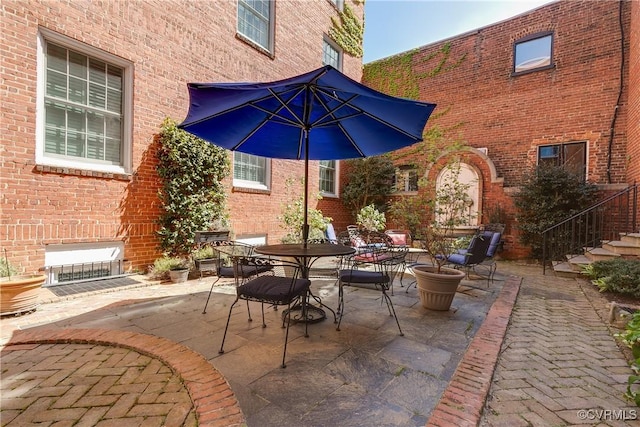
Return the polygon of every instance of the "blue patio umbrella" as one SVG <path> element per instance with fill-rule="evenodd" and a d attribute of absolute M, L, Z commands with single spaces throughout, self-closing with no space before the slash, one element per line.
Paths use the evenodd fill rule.
<path fill-rule="evenodd" d="M 421 141 L 426 122 L 435 108 L 434 104 L 389 96 L 358 83 L 329 65 L 307 73 L 282 80 L 265 83 L 188 83 L 190 102 L 188 114 L 179 127 L 207 141 L 226 149 L 271 158 L 305 160 L 304 217 L 303 238 L 306 243 L 309 229 L 307 214 L 308 184 L 308 160 L 337 160 L 373 156 L 399 149 Z"/>

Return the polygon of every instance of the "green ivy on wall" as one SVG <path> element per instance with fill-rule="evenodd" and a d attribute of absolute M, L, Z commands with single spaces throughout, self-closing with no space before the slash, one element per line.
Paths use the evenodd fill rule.
<path fill-rule="evenodd" d="M 158 193 L 162 211 L 158 220 L 160 227 L 158 233 L 162 251 L 170 255 L 182 255 L 190 252 L 194 244 L 195 231 L 210 230 L 216 223 L 224 226 L 228 220 L 225 189 L 222 180 L 230 174 L 230 161 L 226 151 L 178 128 L 173 120 L 166 118 L 162 125 L 159 137 L 160 145 L 156 154 L 158 161 L 156 169 L 162 183 Z"/>
<path fill-rule="evenodd" d="M 428 55 L 415 58 L 420 49 L 415 49 L 387 58 L 363 65 L 363 81 L 373 84 L 378 90 L 393 96 L 397 96 L 419 100 L 419 82 L 426 78 L 436 77 L 444 72 L 457 68 L 466 58 L 466 53 L 455 61 L 451 61 L 451 46 L 448 42 L 443 44 L 441 48 Z M 425 66 L 429 71 L 421 72 L 414 71 Z M 434 65 L 430 65 L 433 59 L 437 61 Z"/>
<path fill-rule="evenodd" d="M 452 59 L 451 44 L 447 42 L 435 51 L 427 55 L 421 53 L 421 49 L 415 49 L 387 58 L 365 64 L 363 68 L 363 82 L 369 86 L 389 95 L 418 100 L 420 96 L 420 85 L 423 80 L 434 77 L 459 67 L 466 58 L 466 54 L 462 54 L 458 59 Z M 445 151 L 454 151 L 464 146 L 463 142 L 458 139 L 449 137 L 452 132 L 462 126 L 462 122 L 453 126 L 442 128 L 438 126 L 432 126 L 425 130 L 423 142 L 393 154 L 393 159 L 412 162 L 415 156 L 420 159 L 419 164 L 430 164 Z M 448 107 L 433 114 L 432 121 L 448 113 Z M 427 70 L 422 72 L 415 72 L 422 69 Z"/>
<path fill-rule="evenodd" d="M 339 21 L 336 17 L 331 17 L 332 25 L 328 32 L 330 37 L 347 53 L 357 58 L 363 57 L 363 45 L 364 23 L 360 21 L 351 8 L 345 2 L 343 10 L 339 12 Z"/>

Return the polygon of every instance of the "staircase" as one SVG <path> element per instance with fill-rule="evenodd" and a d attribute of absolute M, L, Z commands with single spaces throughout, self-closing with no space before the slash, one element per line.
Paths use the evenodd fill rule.
<path fill-rule="evenodd" d="M 638 219 L 639 198 L 638 183 L 633 185 L 599 202 L 587 209 L 545 230 L 542 234 L 542 261 L 544 274 L 548 265 L 553 266 L 554 272 L 558 275 L 577 275 L 581 274 L 582 267 L 592 262 L 618 257 L 640 257 L 640 237 Z"/>
<path fill-rule="evenodd" d="M 612 259 L 619 257 L 636 259 L 640 260 L 640 233 L 626 233 L 621 235 L 619 240 L 603 242 L 601 247 L 589 248 L 584 248 L 584 254 L 580 255 L 567 255 L 567 260 L 563 262 L 553 262 L 553 270 L 555 274 L 560 277 L 577 277 L 581 275 L 584 267 L 595 261 L 602 261 Z"/>

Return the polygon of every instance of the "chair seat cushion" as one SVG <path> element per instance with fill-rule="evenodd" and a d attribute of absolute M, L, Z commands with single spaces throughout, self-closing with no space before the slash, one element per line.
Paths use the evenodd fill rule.
<path fill-rule="evenodd" d="M 227 278 L 231 278 L 235 277 L 234 274 L 234 268 L 232 267 L 221 267 L 218 272 L 218 276 Z"/>
<path fill-rule="evenodd" d="M 448 262 L 455 264 L 464 265 L 466 261 L 467 257 L 466 253 L 464 254 L 457 253 L 450 255 L 447 259 Z"/>
<path fill-rule="evenodd" d="M 242 285 L 237 288 L 238 295 L 262 301 L 265 300 L 286 304 L 295 298 L 305 294 L 309 289 L 311 282 L 307 279 L 296 279 L 292 286 L 292 278 L 286 277 L 265 275 L 267 276 L 260 276 Z"/>
<path fill-rule="evenodd" d="M 350 283 L 360 283 L 364 284 L 369 283 L 385 283 L 389 282 L 389 276 L 385 273 L 377 271 L 355 270 L 340 270 L 339 274 L 339 278 L 341 282 Z"/>
<path fill-rule="evenodd" d="M 238 276 L 244 278 L 250 277 L 254 275 L 266 273 L 272 269 L 272 267 L 268 265 L 253 265 L 249 264 L 247 265 L 243 265 L 238 267 Z M 234 271 L 234 267 L 221 267 L 218 274 L 220 277 L 231 278 L 235 278 Z"/>

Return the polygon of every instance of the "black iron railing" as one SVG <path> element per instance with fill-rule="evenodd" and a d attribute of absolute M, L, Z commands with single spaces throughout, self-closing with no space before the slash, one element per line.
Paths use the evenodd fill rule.
<path fill-rule="evenodd" d="M 609 197 L 585 210 L 543 231 L 542 253 L 543 275 L 546 271 L 546 266 L 554 261 L 563 261 L 571 257 L 581 255 L 588 248 L 596 248 L 601 247 L 603 242 L 620 239 L 621 234 L 637 232 L 638 185 L 634 184 L 622 191 Z"/>

